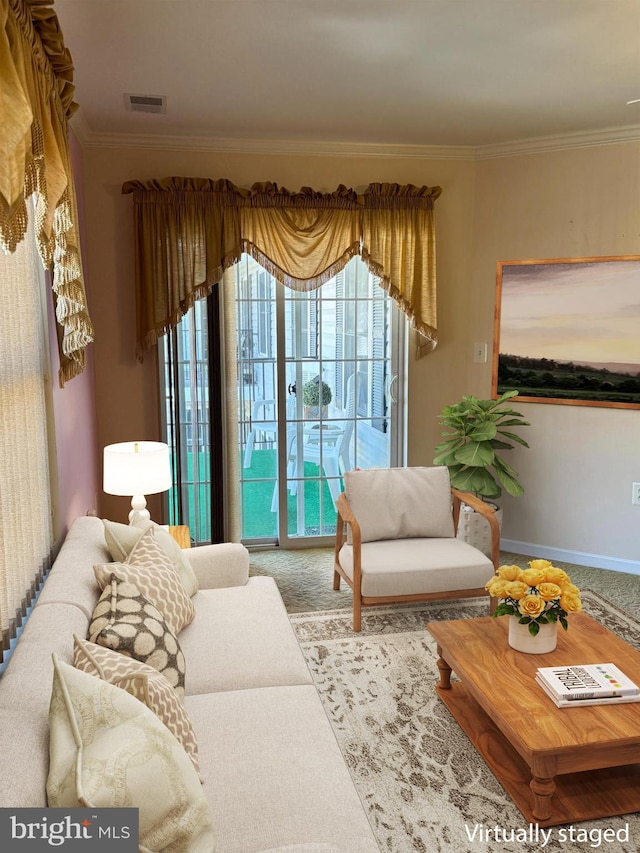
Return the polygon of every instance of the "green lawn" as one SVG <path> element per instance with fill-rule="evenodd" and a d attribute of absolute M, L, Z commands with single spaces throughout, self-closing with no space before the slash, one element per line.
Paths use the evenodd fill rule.
<path fill-rule="evenodd" d="M 277 513 L 271 511 L 271 507 L 277 468 L 276 450 L 253 450 L 250 468 L 244 469 L 242 456 L 239 457 L 239 469 L 241 476 L 241 499 L 242 539 L 273 538 L 277 537 Z M 304 504 L 301 516 L 301 530 L 298 532 L 298 496 L 289 494 L 287 503 L 288 519 L 288 532 L 290 536 L 301 536 L 334 535 L 337 517 L 327 483 L 319 479 L 320 471 L 319 466 L 305 461 L 304 469 Z M 210 486 L 206 483 L 201 483 L 197 486 L 183 484 L 183 492 L 188 494 L 189 513 L 188 523 L 194 537 L 201 542 L 210 540 Z M 199 452 L 198 457 L 198 469 L 201 477 L 209 477 L 209 453 Z M 192 484 L 194 479 L 194 456 L 190 452 L 187 457 L 186 483 Z M 178 523 L 177 519 L 172 518 L 169 523 Z M 322 493 L 322 508 L 320 499 Z"/>

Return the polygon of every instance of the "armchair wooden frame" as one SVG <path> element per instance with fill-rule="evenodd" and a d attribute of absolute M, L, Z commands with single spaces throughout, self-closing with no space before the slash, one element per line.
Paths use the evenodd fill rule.
<path fill-rule="evenodd" d="M 487 596 L 486 588 L 461 589 L 431 593 L 379 597 L 363 596 L 361 592 L 361 535 L 360 526 L 347 500 L 346 496 L 343 492 L 338 498 L 336 507 L 338 514 L 335 547 L 333 589 L 340 590 L 341 580 L 345 580 L 353 591 L 353 630 L 360 633 L 363 607 L 385 604 Z M 490 558 L 497 572 L 500 560 L 500 526 L 495 514 L 495 510 L 475 495 L 452 488 L 452 510 L 455 536 L 457 532 L 462 501 L 485 517 L 490 525 L 491 541 L 491 553 Z M 347 525 L 351 528 L 353 555 L 353 580 L 350 579 L 340 564 L 339 555 L 345 540 L 345 533 Z M 490 612 L 493 613 L 497 604 L 496 599 L 490 599 Z"/>

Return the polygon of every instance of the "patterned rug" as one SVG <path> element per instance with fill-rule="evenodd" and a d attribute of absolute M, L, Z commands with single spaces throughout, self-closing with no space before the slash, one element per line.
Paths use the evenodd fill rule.
<path fill-rule="evenodd" d="M 548 851 L 592 851 L 597 848 L 618 853 L 635 853 L 640 847 L 640 814 L 609 818 L 562 827 L 537 828 L 526 821 L 436 695 L 434 688 L 438 681 L 435 644 L 424 627 L 428 621 L 486 615 L 486 602 L 468 600 L 365 609 L 362 634 L 356 636 L 351 629 L 351 614 L 340 609 L 291 615 L 290 617 L 323 702 L 383 853 L 506 853 Z M 640 622 L 593 591 L 582 593 L 584 610 L 640 650 Z"/>

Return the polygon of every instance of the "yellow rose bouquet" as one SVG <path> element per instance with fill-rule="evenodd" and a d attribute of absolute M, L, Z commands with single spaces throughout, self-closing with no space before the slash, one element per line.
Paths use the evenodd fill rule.
<path fill-rule="evenodd" d="M 495 617 L 504 615 L 519 616 L 519 623 L 528 625 L 529 633 L 534 636 L 538 635 L 541 624 L 559 622 L 566 631 L 568 627 L 567 613 L 581 611 L 580 590 L 572 583 L 568 574 L 545 559 L 536 559 L 528 562 L 529 568 L 523 569 L 515 565 L 504 565 L 498 568 L 496 575 L 488 581 L 485 587 L 491 596 L 501 599 L 493 614 Z"/>

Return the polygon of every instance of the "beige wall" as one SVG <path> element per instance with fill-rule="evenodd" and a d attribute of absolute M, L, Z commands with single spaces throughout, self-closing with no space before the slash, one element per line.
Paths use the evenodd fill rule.
<path fill-rule="evenodd" d="M 432 354 L 417 362 L 410 346 L 408 464 L 430 465 L 440 430 L 436 417 L 444 404 L 457 401 L 464 392 L 490 396 L 491 364 L 472 364 L 473 341 L 492 342 L 496 259 L 640 253 L 640 145 L 618 145 L 483 161 L 402 159 L 390 157 L 289 156 L 130 149 L 84 149 L 88 266 L 92 284 L 92 309 L 96 332 L 95 356 L 99 447 L 115 441 L 159 437 L 157 366 L 152 356 L 141 366 L 135 362 L 132 223 L 131 198 L 119 192 L 125 180 L 180 176 L 224 177 L 242 185 L 270 179 L 293 190 L 303 185 L 330 191 L 341 183 L 359 188 L 374 180 L 443 186 L 443 193 L 436 205 L 440 344 Z M 630 506 L 631 480 L 640 480 L 639 412 L 551 405 L 529 404 L 522 408 L 533 424 L 529 434 L 532 451 L 512 454 L 527 491 L 519 501 L 505 499 L 505 538 L 625 560 L 639 560 L 640 509 Z M 101 511 L 115 518 L 125 517 L 127 501 L 103 495 Z"/>
<path fill-rule="evenodd" d="M 483 161 L 477 164 L 473 290 L 479 310 L 473 334 L 474 340 L 491 340 L 496 260 L 640 254 L 640 144 L 622 144 Z M 640 481 L 640 411 L 551 404 L 521 404 L 520 409 L 532 425 L 527 436 L 531 450 L 517 449 L 510 455 L 527 491 L 520 499 L 504 498 L 504 539 L 617 558 L 622 569 L 627 559 L 640 567 L 640 508 L 630 504 L 632 481 Z M 491 365 L 485 365 L 470 388 L 487 397 L 491 387 Z"/>

